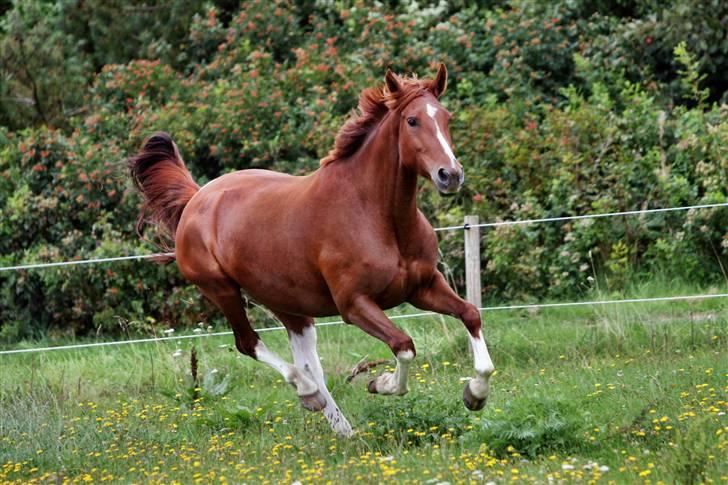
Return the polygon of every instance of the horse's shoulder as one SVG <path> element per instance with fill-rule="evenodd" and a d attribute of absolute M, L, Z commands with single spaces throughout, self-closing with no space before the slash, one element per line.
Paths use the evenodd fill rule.
<path fill-rule="evenodd" d="M 437 254 L 438 246 L 437 237 L 433 227 L 423 213 L 418 208 L 417 213 L 418 219 L 410 239 L 415 242 L 422 252 Z"/>

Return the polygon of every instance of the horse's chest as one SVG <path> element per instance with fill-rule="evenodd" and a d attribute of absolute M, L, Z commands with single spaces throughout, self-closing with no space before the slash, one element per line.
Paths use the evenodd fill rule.
<path fill-rule="evenodd" d="M 403 303 L 412 294 L 414 290 L 429 282 L 432 278 L 436 267 L 431 262 L 418 259 L 407 259 L 401 258 L 396 269 L 393 273 L 393 278 L 383 292 L 378 295 L 376 299 L 380 306 L 384 308 L 389 308 Z"/>

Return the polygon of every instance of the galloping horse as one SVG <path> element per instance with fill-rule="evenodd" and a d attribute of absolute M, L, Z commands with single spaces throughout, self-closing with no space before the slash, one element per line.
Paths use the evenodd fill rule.
<path fill-rule="evenodd" d="M 467 329 L 473 353 L 476 376 L 466 384 L 462 398 L 470 411 L 483 408 L 489 391 L 489 379 L 494 370 L 482 333 L 479 309 L 456 295 L 436 267 L 438 248 L 434 230 L 416 206 L 417 176 L 430 180 L 442 195 L 457 192 L 464 181 L 463 169 L 453 153 L 448 127 L 450 113 L 437 101 L 446 89 L 447 71 L 441 63 L 435 79 L 427 81 L 386 72 L 384 87 L 363 90 L 357 110 L 337 134 L 335 145 L 314 173 L 300 177 L 263 170 L 243 170 L 221 176 L 201 188 L 193 180 L 169 135 L 159 132 L 148 139 L 139 153 L 128 160 L 132 175 L 145 200 L 138 224 L 139 231 L 147 221 L 157 224 L 175 241 L 175 256 L 180 272 L 222 311 L 233 329 L 237 350 L 276 369 L 295 389 L 304 408 L 323 412 L 335 432 L 349 437 L 353 430 L 329 393 L 318 356 L 313 318 L 340 314 L 344 320 L 388 344 L 397 361 L 395 372 L 382 374 L 368 383 L 368 392 L 393 395 L 406 394 L 408 369 L 416 354 L 412 339 L 392 323 L 382 310 L 407 302 L 419 308 L 458 317 Z M 292 365 L 267 348 L 249 323 L 240 290 L 271 310 L 288 330 L 293 358 Z"/>

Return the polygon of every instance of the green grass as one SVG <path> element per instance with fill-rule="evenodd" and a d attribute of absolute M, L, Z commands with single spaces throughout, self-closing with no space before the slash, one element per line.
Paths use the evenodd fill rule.
<path fill-rule="evenodd" d="M 528 311 L 493 312 L 485 315 L 485 332 L 497 371 L 492 381 L 490 401 L 481 413 L 468 413 L 461 401 L 463 383 L 472 373 L 463 326 L 451 318 L 431 317 L 398 322 L 414 339 L 419 353 L 410 375 L 410 393 L 402 397 L 373 396 L 364 391 L 368 376 L 361 375 L 348 385 L 344 378 L 359 360 L 390 357 L 386 346 L 349 326 L 319 328 L 319 347 L 332 393 L 358 433 L 351 439 L 336 438 L 320 415 L 301 410 L 293 391 L 274 371 L 232 351 L 230 337 L 211 337 L 198 340 L 0 357 L 0 482 L 69 481 L 220 482 L 366 481 L 436 482 L 523 481 L 587 481 L 692 483 L 728 480 L 725 462 L 727 440 L 728 301 L 717 299 L 707 301 Z M 290 359 L 284 332 L 263 333 L 267 345 Z M 190 349 L 195 346 L 199 360 L 199 387 L 195 391 L 190 372 Z"/>

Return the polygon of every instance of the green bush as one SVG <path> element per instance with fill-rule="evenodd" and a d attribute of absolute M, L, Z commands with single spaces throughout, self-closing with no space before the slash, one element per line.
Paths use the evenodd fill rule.
<path fill-rule="evenodd" d="M 583 439 L 589 417 L 579 410 L 576 404 L 543 396 L 521 396 L 516 400 L 508 402 L 496 419 L 485 418 L 478 427 L 467 433 L 464 437 L 469 444 L 485 444 L 491 451 L 500 456 L 517 453 L 533 458 L 551 452 L 565 452 L 569 454 L 576 448 L 588 446 Z"/>

